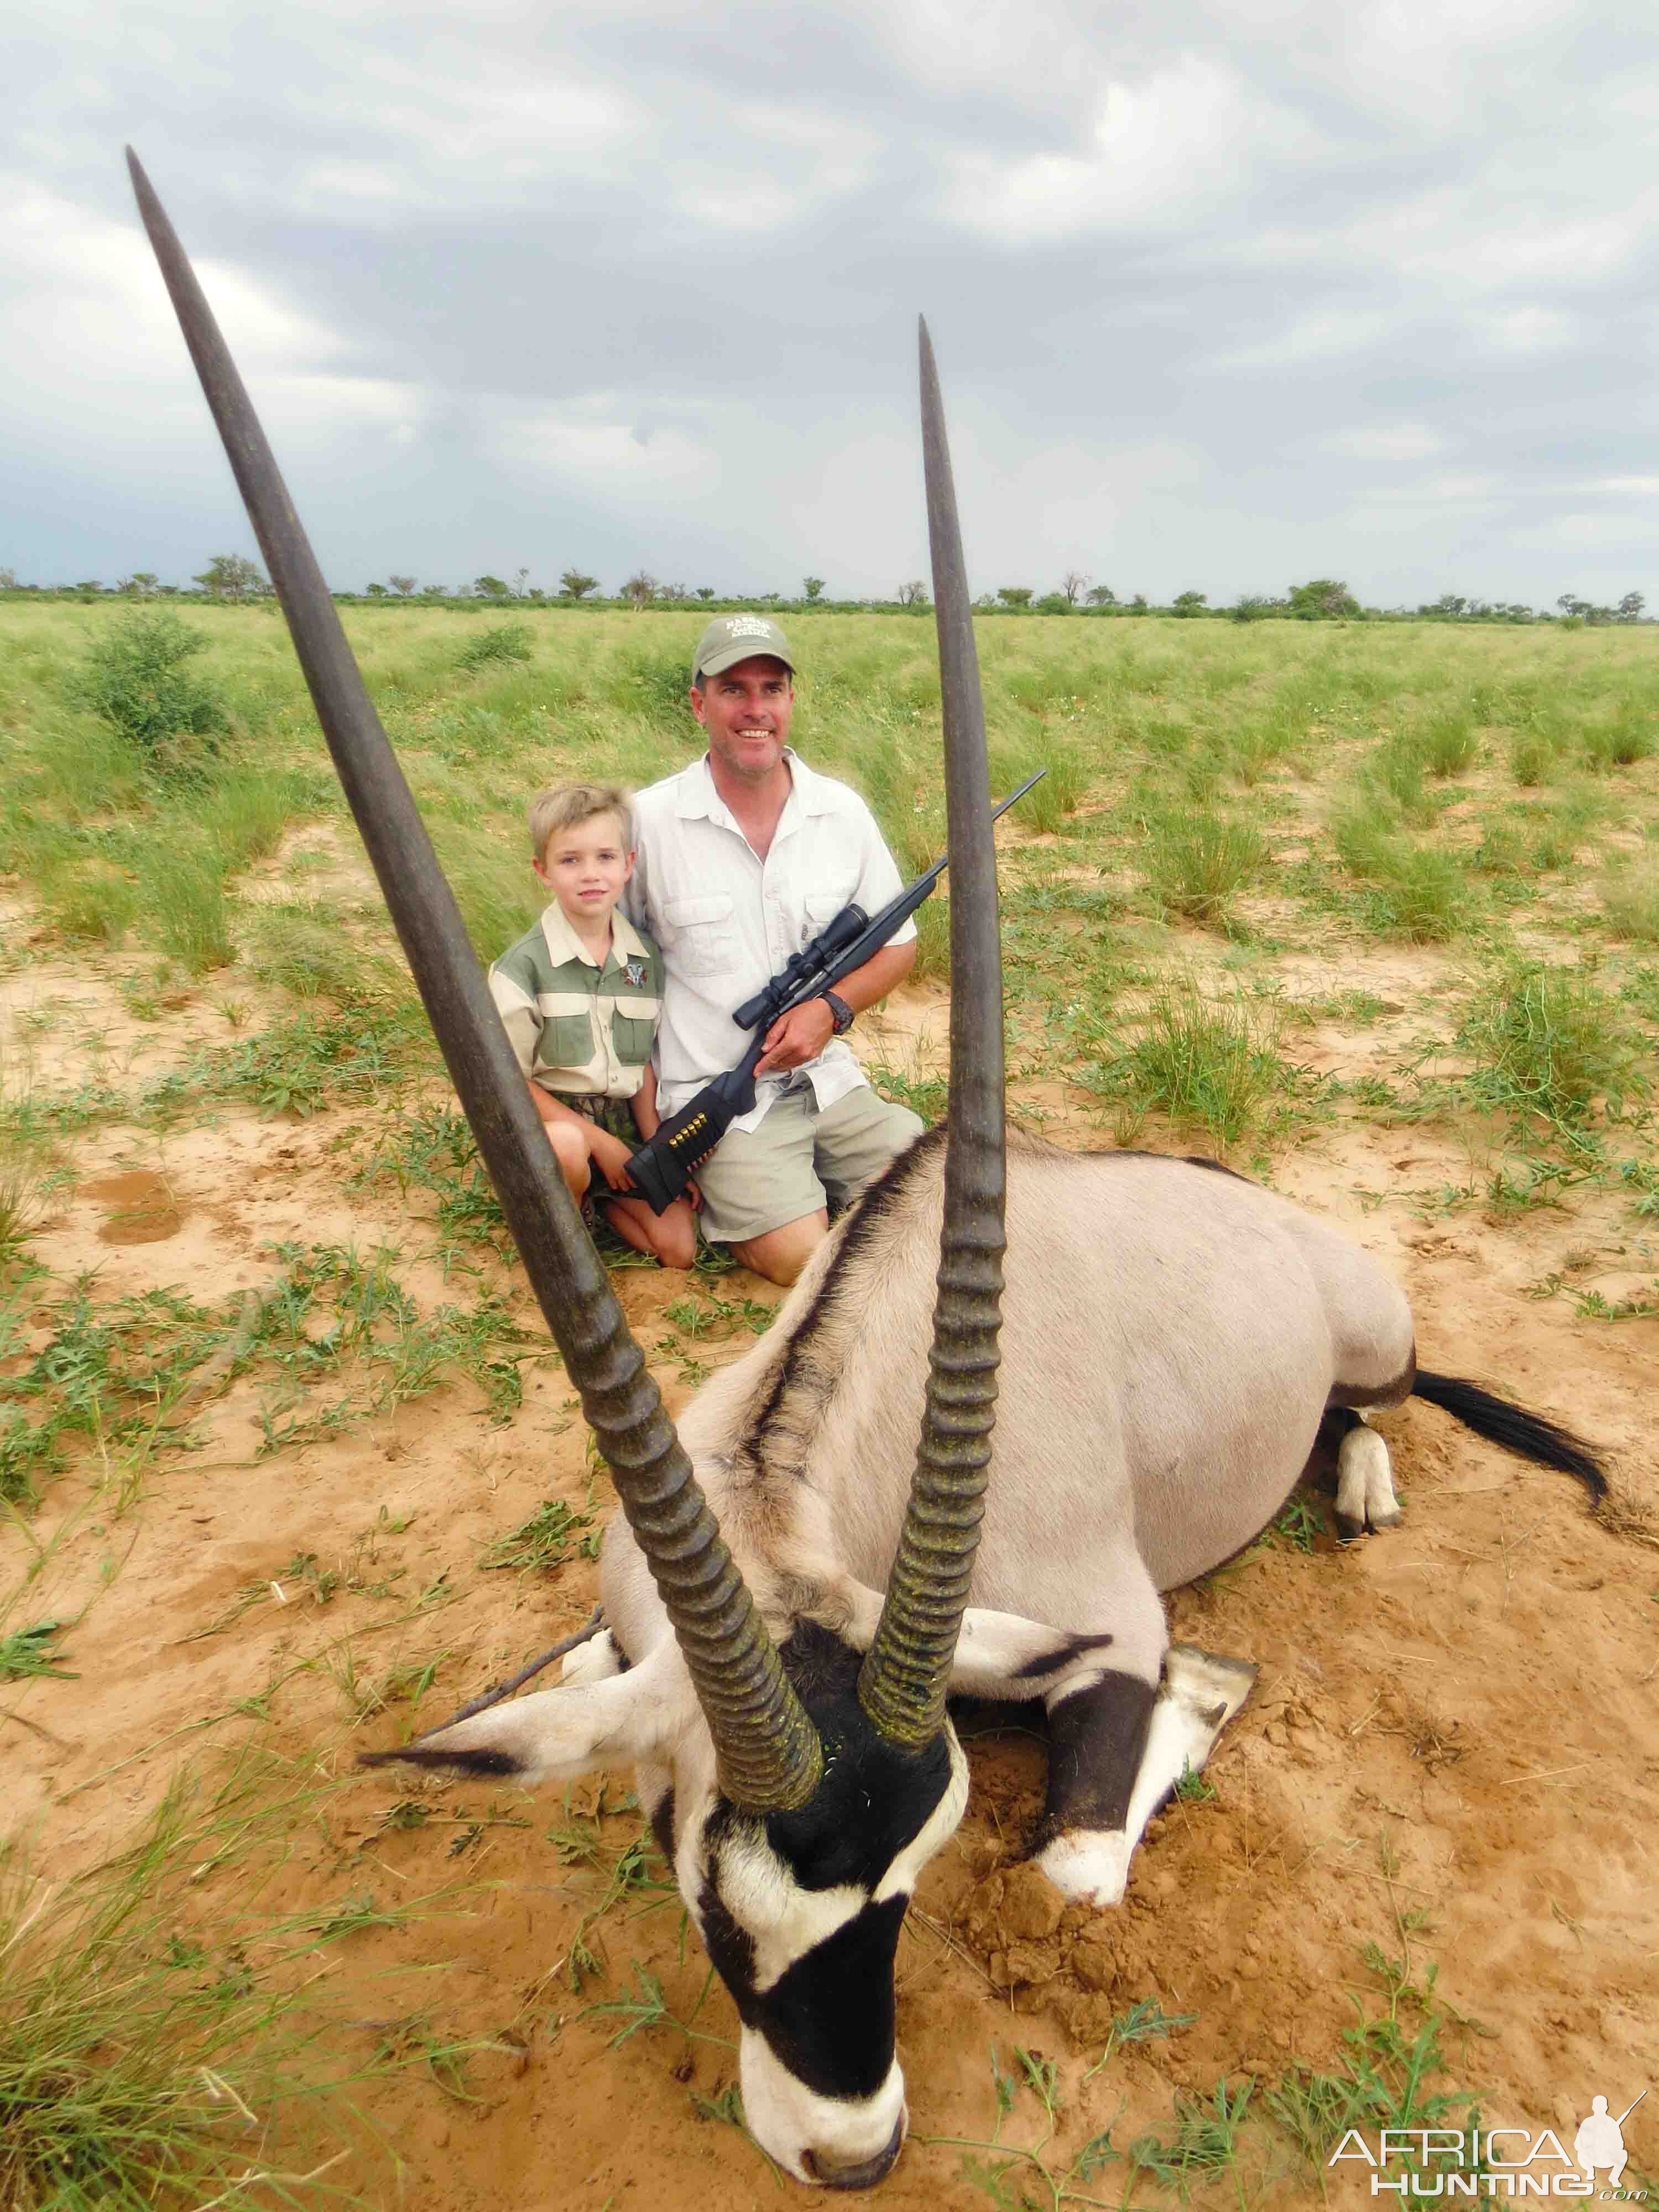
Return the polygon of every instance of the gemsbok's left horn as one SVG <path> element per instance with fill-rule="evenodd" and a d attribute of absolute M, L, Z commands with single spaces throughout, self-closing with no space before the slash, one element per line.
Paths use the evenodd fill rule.
<path fill-rule="evenodd" d="M 952 874 L 950 1087 L 944 1212 L 933 1334 L 922 1431 L 907 1510 L 878 1629 L 860 1674 L 858 1697 L 871 1719 L 890 1741 L 921 1751 L 944 1726 L 946 1686 L 977 1552 L 994 1419 L 1005 1231 L 1004 1048 L 1000 932 L 984 720 L 969 592 L 937 368 L 925 320 L 920 325 L 921 417 L 945 732 L 948 835 Z"/>

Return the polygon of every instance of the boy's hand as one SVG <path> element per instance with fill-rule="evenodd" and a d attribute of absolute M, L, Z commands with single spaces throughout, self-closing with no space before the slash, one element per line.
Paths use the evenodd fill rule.
<path fill-rule="evenodd" d="M 633 1148 L 610 1133 L 595 1127 L 589 1136 L 589 1154 L 614 1190 L 632 1191 L 636 1188 L 627 1170 Z"/>
<path fill-rule="evenodd" d="M 694 1213 L 701 1211 L 703 1203 L 703 1200 L 700 1187 L 695 1179 L 688 1178 L 684 1188 L 684 1195 L 690 1203 Z"/>

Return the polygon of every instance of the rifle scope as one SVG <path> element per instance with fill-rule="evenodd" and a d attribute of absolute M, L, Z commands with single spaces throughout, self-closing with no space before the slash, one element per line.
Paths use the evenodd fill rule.
<path fill-rule="evenodd" d="M 849 905 L 836 916 L 824 930 L 789 961 L 780 975 L 734 1012 L 733 1021 L 741 1028 L 753 1030 L 763 1022 L 769 1026 L 793 995 L 819 969 L 827 968 L 837 955 L 855 941 L 868 925 L 868 917 L 858 905 Z"/>

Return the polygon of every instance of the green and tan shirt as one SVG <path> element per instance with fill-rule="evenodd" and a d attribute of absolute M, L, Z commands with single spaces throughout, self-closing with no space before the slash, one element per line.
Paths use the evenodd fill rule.
<path fill-rule="evenodd" d="M 602 970 L 584 950 L 556 902 L 544 911 L 539 921 L 493 964 L 488 973 L 490 992 L 524 1073 L 550 1092 L 631 1099 L 641 1086 L 659 1015 L 663 963 L 658 946 L 617 911 L 612 917 L 612 946 Z"/>

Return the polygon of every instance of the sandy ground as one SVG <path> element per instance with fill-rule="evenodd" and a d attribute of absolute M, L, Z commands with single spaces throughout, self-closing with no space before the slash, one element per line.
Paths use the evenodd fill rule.
<path fill-rule="evenodd" d="M 975 1735 L 969 1816 L 925 1878 L 899 1954 L 900 2030 L 915 2135 L 883 2197 L 898 2209 L 980 2201 L 948 2137 L 984 2139 L 996 2121 L 990 2057 L 1023 2045 L 1062 2062 L 1065 2154 L 1116 2119 L 1116 2142 L 1169 2122 L 1170 2094 L 1333 2058 L 1367 1978 L 1364 1947 L 1438 1966 L 1451 2061 L 1492 2120 L 1571 2129 L 1599 2092 L 1619 2110 L 1659 2075 L 1659 1727 L 1655 1716 L 1659 1513 L 1649 1419 L 1659 1322 L 1575 1320 L 1570 1300 L 1527 1294 L 1590 1243 L 1603 1255 L 1571 1281 L 1614 1296 L 1654 1273 L 1636 1242 L 1607 1257 L 1614 1205 L 1492 1223 L 1473 1203 L 1443 1212 L 1428 1197 L 1470 1180 L 1470 1146 L 1454 1131 L 1395 1133 L 1342 1122 L 1281 1167 L 1281 1187 L 1347 1225 L 1408 1287 L 1425 1365 L 1487 1381 L 1599 1439 L 1614 1467 L 1614 1512 L 1597 1521 L 1571 1480 L 1518 1466 L 1419 1405 L 1383 1419 L 1407 1513 L 1403 1528 L 1346 1549 L 1264 1547 L 1172 1603 L 1177 1635 L 1260 1664 L 1259 1688 L 1212 1759 L 1213 1802 L 1177 1805 L 1156 1823 L 1117 1913 L 1066 1909 L 1021 1857 L 1042 1797 L 1043 1747 L 1020 1729 Z M 551 1844 L 566 1800 L 353 1772 L 356 1752 L 400 1740 L 413 1716 L 397 1696 L 356 1725 L 350 1686 L 437 1662 L 419 1722 L 436 1720 L 586 1617 L 598 1570 L 580 1556 L 538 1577 L 481 1571 L 479 1550 L 551 1497 L 606 1510 L 562 1370 L 527 1367 L 523 1412 L 492 1426 L 461 1384 L 304 1449 L 259 1460 L 256 1393 L 240 1382 L 185 1410 L 200 1449 L 159 1461 L 131 1514 L 107 1516 L 84 1471 L 53 1487 L 34 1532 L 66 1534 L 40 1589 L 40 1610 L 71 1618 L 77 1682 L 9 1685 L 0 1699 L 10 1811 L 61 1870 L 89 1863 L 128 1834 L 182 1759 L 253 1737 L 348 1779 L 292 1852 L 280 1884 L 292 1910 L 363 1895 L 416 1912 L 334 1948 L 331 1994 L 343 2055 L 363 2057 L 394 2019 L 494 2039 L 456 2094 L 420 2068 L 366 2093 L 366 2117 L 398 2153 L 335 2170 L 378 2201 L 428 2211 L 775 2205 L 789 2192 L 740 2132 L 699 2113 L 733 2078 L 730 2050 L 659 2027 L 607 2048 L 626 2020 L 582 2013 L 654 1974 L 677 2014 L 691 2014 L 706 1969 L 673 1901 L 615 1909 L 585 1934 L 605 1970 L 572 1990 L 569 1956 L 605 1881 Z M 420 1200 L 346 1189 L 347 1115 L 292 1122 L 232 1115 L 173 1139 L 110 1127 L 76 1146 L 76 1187 L 35 1248 L 55 1276 L 93 1269 L 106 1295 L 174 1285 L 210 1300 L 268 1281 L 280 1239 L 400 1244 L 403 1278 L 423 1303 L 447 1295 Z M 1296 977 L 1292 988 L 1421 996 L 1424 962 L 1385 955 Z M 1081 2080 L 1119 2013 L 1146 1996 L 1196 2021 Z M 878 1056 L 936 1065 L 945 1001 L 920 992 L 894 1010 Z M 1249 2201 L 1311 2202 L 1318 2185 L 1265 2130 L 1245 2160 Z M 637 1832 L 622 1774 L 572 1790 L 613 1854 Z M 627 1271 L 617 1287 L 647 1352 L 684 1279 Z M 1370 1030 L 1313 1034 L 1307 1051 L 1352 1063 L 1394 1037 L 1388 1018 Z M 35 969 L 7 983 L 12 1012 L 94 989 Z M 1048 1134 L 1077 1143 L 1092 1134 L 1074 1099 L 1051 1085 Z M 717 1986 L 695 2018 L 698 2035 L 731 2039 L 733 2012 Z M 344 1578 L 325 1605 L 289 1564 L 306 1553 Z M 1659 2115 L 1630 2129 L 1637 2162 L 1659 2170 Z M 1035 2144 L 1042 2131 L 1029 2096 L 1005 2125 L 1010 2143 Z M 656 1359 L 672 1410 L 690 1395 L 671 1358 Z M 234 1709 L 275 1682 L 262 1720 Z M 719 1362 L 748 1338 L 696 1348 Z M 1344 2172 L 1328 2201 L 1364 2194 Z M 108 1052 L 127 1049 L 106 1004 Z M 720 1293 L 769 1295 L 738 1276 Z M 1121 2167 L 1097 2192 L 1119 2201 Z"/>

